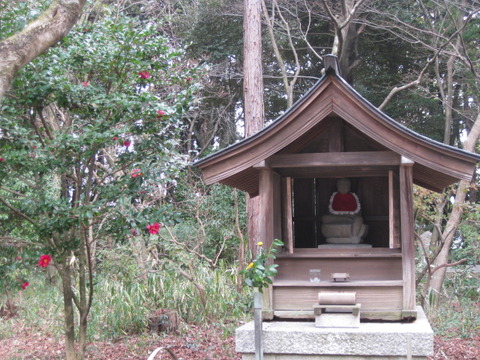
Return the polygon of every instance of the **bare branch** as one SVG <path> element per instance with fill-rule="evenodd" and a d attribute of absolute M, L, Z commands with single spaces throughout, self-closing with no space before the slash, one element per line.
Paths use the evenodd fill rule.
<path fill-rule="evenodd" d="M 161 351 L 164 350 L 168 352 L 172 358 L 174 360 L 178 360 L 178 358 L 175 354 L 170 348 L 166 347 L 160 347 L 156 349 L 149 355 L 149 356 L 147 360 L 154 360 L 155 356 Z"/>
<path fill-rule="evenodd" d="M 458 261 L 453 263 L 448 263 L 442 264 L 438 266 L 435 267 L 431 273 L 432 273 L 432 275 L 438 270 L 445 267 L 450 267 L 458 265 L 468 260 L 466 259 L 462 259 Z"/>
<path fill-rule="evenodd" d="M 326 0 L 321 0 L 321 2 L 331 21 L 334 23 L 335 27 L 335 28 L 339 29 L 340 27 L 340 23 L 337 18 L 333 13 L 332 11 L 326 2 Z"/>
<path fill-rule="evenodd" d="M 0 202 L 10 209 L 11 210 L 18 216 L 22 218 L 35 225 L 37 224 L 34 220 L 29 217 L 20 210 L 19 210 L 7 203 L 4 199 L 0 197 Z"/>
<path fill-rule="evenodd" d="M 0 186 L 0 189 L 8 192 L 15 195 L 20 196 L 18 197 L 28 198 L 27 196 L 23 194 L 13 190 Z"/>
<path fill-rule="evenodd" d="M 430 66 L 435 62 L 437 58 L 450 43 L 452 39 L 459 35 L 464 29 L 473 15 L 479 12 L 480 10 L 470 15 L 465 21 L 460 28 L 455 31 L 442 45 L 437 48 L 432 58 L 429 59 L 415 80 L 405 85 L 393 88 L 378 108 L 381 110 L 385 107 L 396 94 L 400 92 L 418 85 L 421 81 L 424 75 Z"/>
<path fill-rule="evenodd" d="M 172 232 L 168 226 L 164 226 L 164 227 L 167 231 L 168 232 L 170 237 L 168 238 L 161 236 L 164 240 L 168 241 L 184 249 L 188 252 L 193 254 L 199 258 L 203 259 L 209 263 L 210 265 L 214 266 L 214 261 L 203 254 L 193 250 L 183 243 L 178 242 Z"/>

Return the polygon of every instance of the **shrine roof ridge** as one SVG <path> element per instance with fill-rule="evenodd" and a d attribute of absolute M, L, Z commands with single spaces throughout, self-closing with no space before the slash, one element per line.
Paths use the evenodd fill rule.
<path fill-rule="evenodd" d="M 410 129 L 404 125 L 396 121 L 379 109 L 363 96 L 339 74 L 337 66 L 329 66 L 326 70 L 324 75 L 300 98 L 289 108 L 281 115 L 274 120 L 270 124 L 254 134 L 244 138 L 235 143 L 217 151 L 214 153 L 193 162 L 192 166 L 201 167 L 206 163 L 247 144 L 254 141 L 283 122 L 281 121 L 286 118 L 297 109 L 320 87 L 332 76 L 343 85 L 346 90 L 350 92 L 353 96 L 359 100 L 370 110 L 374 112 L 378 115 L 385 121 L 402 132 L 407 134 L 415 138 L 436 148 L 449 151 L 462 157 L 466 157 L 475 162 L 480 161 L 480 154 L 473 153 L 457 147 L 445 144 L 418 133 Z"/>

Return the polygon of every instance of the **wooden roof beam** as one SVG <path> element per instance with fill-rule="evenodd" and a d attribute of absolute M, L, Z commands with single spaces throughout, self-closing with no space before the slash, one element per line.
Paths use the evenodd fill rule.
<path fill-rule="evenodd" d="M 373 151 L 369 152 L 339 152 L 317 153 L 280 154 L 269 157 L 266 162 L 272 168 L 300 168 L 323 167 L 340 167 L 377 166 L 399 166 L 402 162 L 402 157 L 394 152 L 388 151 Z"/>

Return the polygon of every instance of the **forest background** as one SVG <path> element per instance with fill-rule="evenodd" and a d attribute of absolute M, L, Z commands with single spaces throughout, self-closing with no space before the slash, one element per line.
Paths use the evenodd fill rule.
<path fill-rule="evenodd" d="M 205 186 L 191 162 L 242 139 L 245 126 L 243 88 L 243 2 L 227 0 L 178 0 L 58 1 L 0 1 L 0 226 L 0 339 L 15 336 L 19 325 L 55 337 L 64 335 L 66 359 L 82 359 L 88 342 L 116 339 L 145 332 L 155 318 L 169 318 L 173 312 L 182 324 L 218 324 L 227 337 L 238 322 L 247 319 L 251 306 L 250 290 L 244 286 L 240 272 L 250 260 L 246 231 L 245 194 L 220 185 Z M 466 0 L 336 1 L 262 1 L 262 29 L 265 126 L 276 119 L 322 77 L 322 55 L 337 54 L 342 75 L 368 100 L 409 129 L 450 145 L 477 152 L 480 129 L 479 2 Z M 419 296 L 439 335 L 477 338 L 480 327 L 478 275 L 471 269 L 480 263 L 478 179 L 461 183 L 438 195 L 416 187 L 416 231 Z M 28 40 L 22 29 L 70 15 L 75 26 L 22 64 L 10 67 L 8 59 L 19 39 Z M 22 43 L 23 50 L 41 48 L 41 41 Z M 446 268 L 456 269 L 445 277 Z"/>

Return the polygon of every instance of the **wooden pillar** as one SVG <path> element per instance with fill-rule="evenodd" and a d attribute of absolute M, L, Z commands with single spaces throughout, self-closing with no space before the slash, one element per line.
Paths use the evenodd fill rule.
<path fill-rule="evenodd" d="M 292 178 L 288 177 L 282 179 L 282 187 L 281 191 L 282 195 L 282 239 L 288 252 L 293 254 L 293 215 L 292 192 Z"/>
<path fill-rule="evenodd" d="M 279 174 L 273 171 L 264 161 L 254 166 L 259 172 L 259 202 L 258 227 L 259 236 L 257 240 L 263 242 L 265 248 L 270 247 L 274 239 L 281 239 L 282 235 L 282 193 L 281 195 L 282 187 L 281 178 Z"/>
<path fill-rule="evenodd" d="M 262 162 L 262 163 L 255 166 L 259 171 L 259 212 L 258 221 L 259 241 L 263 241 L 263 248 L 269 248 L 275 238 L 278 238 L 281 234 L 281 196 L 280 192 L 281 182 L 280 176 Z M 273 290 L 271 286 L 263 291 L 263 319 L 268 320 L 273 320 Z"/>
<path fill-rule="evenodd" d="M 259 241 L 263 242 L 265 248 L 270 247 L 275 236 L 274 225 L 274 178 L 272 169 L 265 167 L 259 170 L 259 212 L 258 221 Z"/>
<path fill-rule="evenodd" d="M 274 171 L 272 172 L 273 192 L 273 228 L 274 234 L 272 239 L 278 239 L 282 240 L 282 179 L 280 175 Z"/>
<path fill-rule="evenodd" d="M 402 156 L 399 175 L 400 191 L 400 230 L 401 236 L 402 258 L 403 286 L 403 311 L 415 311 L 415 297 L 416 293 L 415 284 L 415 259 L 414 236 L 413 201 L 413 161 L 403 157 Z"/>
<path fill-rule="evenodd" d="M 399 191 L 398 181 L 395 181 L 395 177 L 394 173 L 391 169 L 388 173 L 389 197 L 389 247 L 397 249 L 401 248 L 401 244 L 398 223 L 398 205 L 399 201 L 398 197 Z"/>

